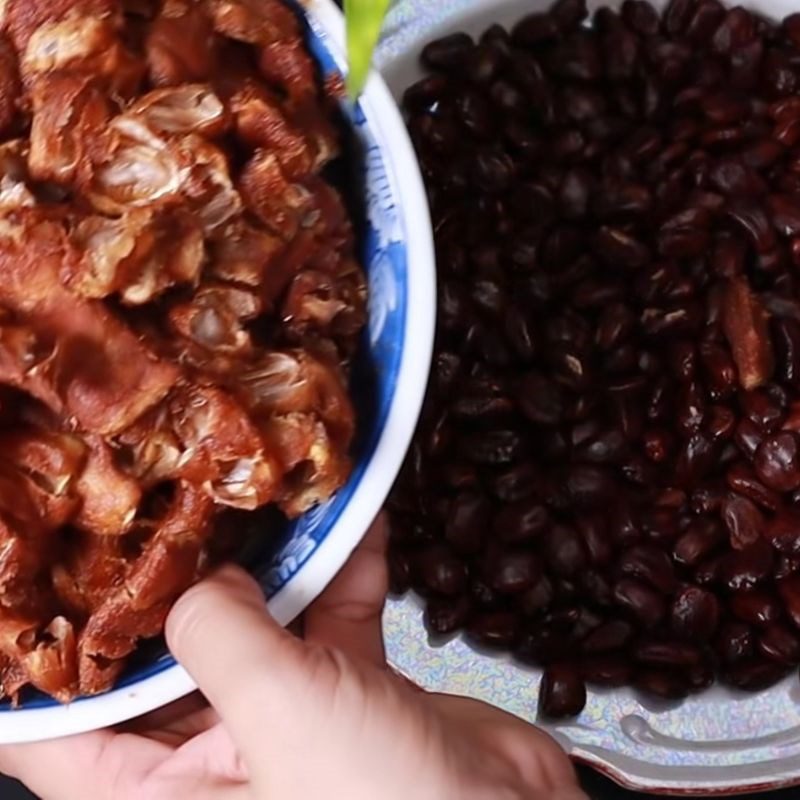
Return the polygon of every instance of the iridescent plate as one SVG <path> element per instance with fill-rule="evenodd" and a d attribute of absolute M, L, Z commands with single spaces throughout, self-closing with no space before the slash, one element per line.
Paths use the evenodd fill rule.
<path fill-rule="evenodd" d="M 422 622 L 422 606 L 416 598 L 409 597 L 389 602 L 384 622 L 389 658 L 397 670 L 425 689 L 471 696 L 493 704 L 547 729 L 575 759 L 592 765 L 627 787 L 651 792 L 690 795 L 726 795 L 800 785 L 800 684 L 796 675 L 769 690 L 753 695 L 716 687 L 680 703 L 651 702 L 630 689 L 590 692 L 585 711 L 575 720 L 556 723 L 538 723 L 537 696 L 541 671 L 521 667 L 507 659 L 477 653 L 459 638 L 443 643 L 430 641 Z M 423 42 L 458 29 L 478 34 L 494 21 L 508 24 L 549 3 L 544 0 L 398 0 L 390 13 L 387 34 L 378 54 L 378 64 L 396 97 L 420 75 L 417 60 Z M 789 3 L 744 4 L 778 17 L 791 13 Z"/>

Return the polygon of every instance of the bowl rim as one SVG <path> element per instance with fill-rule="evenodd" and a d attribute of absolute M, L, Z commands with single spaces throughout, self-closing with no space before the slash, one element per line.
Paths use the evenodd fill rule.
<path fill-rule="evenodd" d="M 295 619 L 324 589 L 343 566 L 379 512 L 401 466 L 412 437 L 423 402 L 432 354 L 435 322 L 436 290 L 433 239 L 426 195 L 414 152 L 398 107 L 381 76 L 373 70 L 360 101 L 381 152 L 389 155 L 384 164 L 393 189 L 403 231 L 407 268 L 407 309 L 403 350 L 390 409 L 375 450 L 352 497 L 325 538 L 305 565 L 268 601 L 269 612 L 283 626 Z M 117 690 L 68 705 L 29 709 L 23 708 L 0 714 L 0 744 L 17 744 L 74 735 L 118 724 L 158 709 L 193 692 L 197 687 L 189 673 L 177 664 Z M 302 8 L 314 27 L 325 36 L 325 46 L 342 73 L 346 70 L 344 16 L 332 0 L 306 0 Z"/>

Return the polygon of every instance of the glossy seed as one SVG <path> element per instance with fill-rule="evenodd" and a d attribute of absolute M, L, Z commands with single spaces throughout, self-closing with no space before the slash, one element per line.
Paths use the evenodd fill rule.
<path fill-rule="evenodd" d="M 418 556 L 417 563 L 419 572 L 426 587 L 432 591 L 444 595 L 458 595 L 466 588 L 467 573 L 465 564 L 459 559 L 446 547 L 434 544 L 427 547 Z"/>
<path fill-rule="evenodd" d="M 717 630 L 721 614 L 719 602 L 713 593 L 699 587 L 688 586 L 676 595 L 671 608 L 671 628 L 674 634 L 683 639 L 701 642 L 707 642 Z"/>
<path fill-rule="evenodd" d="M 625 578 L 621 580 L 614 586 L 613 593 L 614 599 L 621 609 L 627 612 L 645 626 L 654 626 L 662 620 L 666 611 L 665 603 L 660 594 L 643 583 L 637 580 Z"/>
<path fill-rule="evenodd" d="M 664 594 L 671 594 L 677 585 L 677 581 L 672 563 L 666 552 L 654 545 L 642 544 L 626 550 L 622 555 L 618 565 L 620 574 L 639 579 L 644 581 Z"/>
<path fill-rule="evenodd" d="M 800 487 L 800 435 L 791 431 L 782 431 L 764 438 L 756 451 L 753 464 L 756 472 L 765 485 L 772 489 L 782 492 L 788 492 Z"/>
<path fill-rule="evenodd" d="M 630 642 L 634 634 L 634 629 L 630 623 L 620 620 L 612 620 L 601 625 L 585 638 L 582 644 L 583 651 L 588 654 L 605 653 L 622 649 Z"/>
<path fill-rule="evenodd" d="M 491 587 L 501 594 L 515 594 L 520 593 L 534 586 L 541 575 L 541 563 L 535 554 L 522 551 L 507 551 L 491 559 L 486 569 Z"/>
<path fill-rule="evenodd" d="M 573 716 L 581 712 L 586 702 L 586 688 L 579 670 L 574 666 L 567 664 L 557 664 L 549 667 L 545 670 L 540 687 L 539 702 L 540 713 L 545 717 L 554 719 Z"/>
<path fill-rule="evenodd" d="M 728 604 L 731 611 L 736 618 L 751 625 L 763 627 L 778 620 L 781 615 L 781 607 L 776 597 L 769 593 L 762 591 L 742 591 L 733 593 L 728 600 Z"/>

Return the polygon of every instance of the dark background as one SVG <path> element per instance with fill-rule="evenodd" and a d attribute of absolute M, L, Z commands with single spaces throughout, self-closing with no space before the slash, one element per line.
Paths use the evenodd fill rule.
<path fill-rule="evenodd" d="M 642 800 L 647 796 L 639 794 L 622 791 L 610 782 L 584 769 L 582 775 L 584 786 L 592 800 Z M 0 800 L 34 800 L 36 799 L 17 784 L 0 778 Z M 798 800 L 798 789 L 757 796 L 762 800 Z M 754 794 L 746 797 L 755 798 Z M 41 766 L 46 769 L 46 764 Z"/>

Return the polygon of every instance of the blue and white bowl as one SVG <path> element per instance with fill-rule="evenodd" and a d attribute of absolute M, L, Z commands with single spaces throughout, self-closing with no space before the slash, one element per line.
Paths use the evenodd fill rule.
<path fill-rule="evenodd" d="M 289 525 L 273 555 L 254 569 L 269 598 L 269 610 L 281 624 L 288 624 L 319 595 L 345 562 L 380 509 L 402 463 L 419 415 L 429 370 L 435 322 L 435 275 L 432 239 L 426 199 L 413 150 L 393 98 L 379 76 L 372 75 L 358 106 L 342 105 L 363 150 L 366 226 L 361 255 L 367 269 L 370 292 L 369 324 L 356 372 L 371 375 L 363 385 L 356 379 L 354 389 L 370 412 L 360 417 L 361 427 L 354 471 L 347 485 L 329 502 Z M 167 653 L 142 667 L 131 669 L 113 692 L 61 706 L 44 697 L 33 697 L 17 710 L 0 705 L 0 744 L 27 742 L 70 735 L 123 722 L 170 703 L 196 689 L 190 677 Z M 308 43 L 324 75 L 343 70 L 346 63 L 343 17 L 331 0 L 311 0 L 303 5 L 308 19 Z"/>

